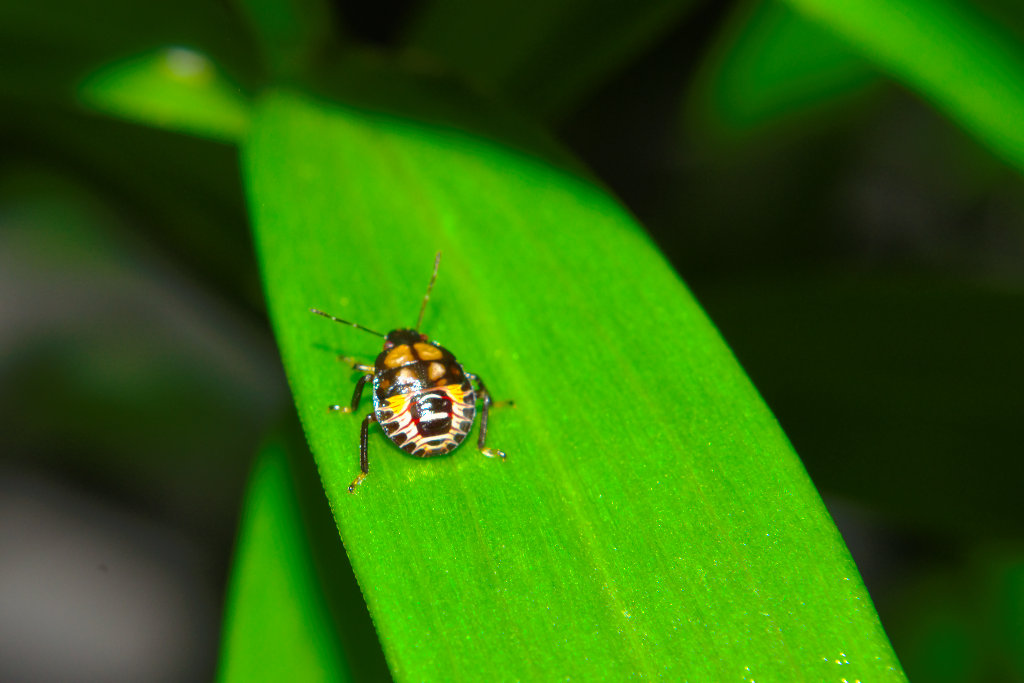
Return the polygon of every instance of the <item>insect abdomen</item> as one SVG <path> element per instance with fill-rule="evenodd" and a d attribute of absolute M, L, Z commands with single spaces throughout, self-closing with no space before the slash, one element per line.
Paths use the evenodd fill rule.
<path fill-rule="evenodd" d="M 417 426 L 418 433 L 425 438 L 431 438 L 445 435 L 451 430 L 452 422 L 452 400 L 445 391 L 428 391 L 416 395 L 410 403 L 410 414 L 412 419 Z"/>
<path fill-rule="evenodd" d="M 384 388 L 389 372 L 376 380 L 374 396 L 376 416 L 387 436 L 397 445 L 409 454 L 419 457 L 430 457 L 449 453 L 463 441 L 471 428 L 475 413 L 475 393 L 467 379 L 460 384 L 440 386 L 423 386 L 420 382 L 400 383 L 396 377 Z M 414 370 L 411 366 L 406 365 L 401 370 Z"/>

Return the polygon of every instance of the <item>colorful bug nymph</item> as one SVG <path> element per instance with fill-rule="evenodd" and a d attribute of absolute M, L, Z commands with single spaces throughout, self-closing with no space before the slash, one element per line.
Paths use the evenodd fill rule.
<path fill-rule="evenodd" d="M 328 408 L 333 411 L 350 412 L 357 410 L 364 387 L 372 380 L 374 410 L 362 420 L 360 440 L 360 474 L 348 488 L 352 493 L 368 474 L 367 442 L 369 424 L 378 422 L 390 440 L 407 453 L 422 458 L 444 455 L 452 451 L 464 441 L 472 427 L 478 398 L 482 403 L 478 448 L 485 456 L 506 458 L 505 452 L 485 446 L 491 397 L 483 381 L 479 376 L 466 372 L 451 352 L 418 331 L 437 275 L 441 254 L 436 257 L 432 276 L 414 329 L 396 329 L 384 335 L 358 324 L 341 319 L 314 308 L 311 312 L 384 338 L 384 347 L 373 366 L 360 364 L 350 358 L 343 358 L 353 369 L 366 373 L 357 381 L 350 406 L 333 405 Z"/>

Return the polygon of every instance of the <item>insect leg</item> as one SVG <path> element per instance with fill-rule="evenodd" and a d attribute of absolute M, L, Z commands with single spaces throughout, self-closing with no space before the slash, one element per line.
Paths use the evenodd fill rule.
<path fill-rule="evenodd" d="M 367 365 L 359 363 L 352 357 L 344 357 L 338 356 L 340 361 L 344 362 L 352 368 L 361 372 L 367 373 L 371 373 L 375 372 L 375 367 L 371 365 Z"/>
<path fill-rule="evenodd" d="M 370 423 L 378 421 L 374 413 L 369 413 L 362 422 L 360 437 L 360 468 L 361 472 L 355 480 L 350 485 L 348 489 L 350 493 L 354 493 L 355 489 L 365 478 L 368 473 L 368 430 Z"/>
<path fill-rule="evenodd" d="M 368 375 L 364 375 L 357 381 L 350 406 L 344 406 L 336 404 L 328 406 L 328 411 L 334 411 L 348 413 L 354 412 L 358 407 L 361 397 L 362 392 L 367 382 L 371 380 L 372 376 Z"/>
<path fill-rule="evenodd" d="M 481 422 L 478 443 L 478 448 L 485 456 L 492 457 L 498 457 L 505 459 L 506 455 L 503 451 L 493 448 L 489 448 L 485 446 L 488 423 L 489 410 L 493 403 L 491 396 L 482 378 L 477 375 L 467 372 L 466 374 L 471 380 L 475 380 L 479 386 L 478 393 L 483 403 L 481 413 Z"/>

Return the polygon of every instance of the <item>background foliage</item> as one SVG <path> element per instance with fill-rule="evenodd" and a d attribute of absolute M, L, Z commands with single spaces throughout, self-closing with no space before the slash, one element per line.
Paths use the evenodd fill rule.
<path fill-rule="evenodd" d="M 154 671 L 204 679 L 213 671 L 220 606 L 245 478 L 267 426 L 289 410 L 289 399 L 265 320 L 243 203 L 235 142 L 247 135 L 252 99 L 272 82 L 339 77 L 347 60 L 395 60 L 406 71 L 461 80 L 518 116 L 544 125 L 626 203 L 688 284 L 779 419 L 842 530 L 911 680 L 1018 680 L 1024 677 L 1024 559 L 1019 458 L 1021 283 L 1022 36 L 1024 13 L 1011 2 L 755 2 L 535 3 L 406 2 L 370 12 L 362 2 L 132 2 L 0 4 L 0 274 L 4 295 L 0 328 L 0 506 L 1 593 L 0 643 L 21 642 L 16 652 L 2 652 L 3 674 L 142 678 Z M 323 599 L 343 643 L 367 633 L 365 612 L 351 616 L 337 605 L 360 604 L 351 580 Z M 346 566 L 322 530 L 309 544 L 311 561 L 320 573 Z M 349 672 L 366 680 L 382 674 L 380 658 L 329 655 L 366 668 Z M 308 530 L 326 516 L 322 510 L 299 513 Z"/>

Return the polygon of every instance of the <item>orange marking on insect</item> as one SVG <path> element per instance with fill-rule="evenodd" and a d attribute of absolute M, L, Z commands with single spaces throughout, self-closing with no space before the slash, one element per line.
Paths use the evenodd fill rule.
<path fill-rule="evenodd" d="M 431 362 L 428 368 L 428 375 L 430 380 L 437 380 L 441 378 L 445 375 L 445 368 L 443 364 L 438 362 Z"/>
<path fill-rule="evenodd" d="M 388 406 L 392 413 L 396 416 L 401 414 L 408 410 L 410 401 L 406 395 L 398 394 L 387 399 Z"/>
<path fill-rule="evenodd" d="M 448 385 L 444 387 L 453 402 L 459 404 L 463 403 L 465 399 L 465 393 L 460 385 Z"/>
<path fill-rule="evenodd" d="M 414 348 L 421 360 L 433 361 L 442 358 L 442 354 L 441 350 L 434 346 L 424 343 L 414 343 Z"/>
<path fill-rule="evenodd" d="M 384 362 L 385 366 L 389 368 L 395 368 L 415 361 L 412 351 L 407 345 L 402 344 L 391 350 L 387 355 Z"/>

